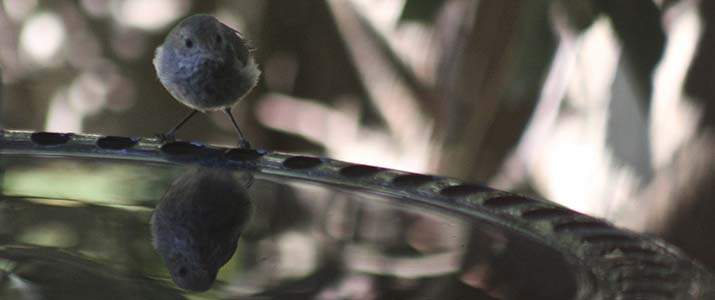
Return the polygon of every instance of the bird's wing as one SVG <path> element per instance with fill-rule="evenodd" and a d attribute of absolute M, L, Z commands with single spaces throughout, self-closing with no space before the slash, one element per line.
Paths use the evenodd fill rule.
<path fill-rule="evenodd" d="M 248 63 L 250 52 L 254 51 L 255 49 L 243 36 L 240 32 L 228 26 L 223 25 L 226 30 L 227 35 L 229 40 L 235 51 L 239 60 L 245 67 Z M 229 38 L 231 37 L 237 37 L 235 38 Z"/>

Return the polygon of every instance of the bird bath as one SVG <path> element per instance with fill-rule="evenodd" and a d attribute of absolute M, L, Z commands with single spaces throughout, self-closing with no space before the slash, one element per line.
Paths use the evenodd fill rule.
<path fill-rule="evenodd" d="M 553 204 L 448 178 L 409 173 L 318 158 L 258 150 L 231 149 L 184 142 L 160 144 L 154 139 L 0 130 L 0 299 L 553 299 L 705 299 L 713 296 L 713 274 L 662 241 L 612 227 L 607 223 Z M 247 192 L 255 209 L 231 259 L 221 268 L 211 289 L 201 294 L 178 288 L 152 245 L 150 217 L 158 201 L 174 181 L 195 166 L 214 167 L 251 174 L 253 182 Z"/>

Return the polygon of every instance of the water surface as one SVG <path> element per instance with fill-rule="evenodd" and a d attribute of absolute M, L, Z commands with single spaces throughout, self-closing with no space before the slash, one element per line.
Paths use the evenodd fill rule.
<path fill-rule="evenodd" d="M 193 166 L 81 158 L 50 158 L 16 155 L 0 159 L 0 298 L 5 299 L 524 299 L 571 299 L 575 292 L 574 278 L 564 258 L 555 251 L 489 223 L 406 199 L 255 172 L 248 192 L 254 211 L 232 258 L 221 268 L 211 289 L 206 292 L 192 292 L 177 287 L 151 242 L 150 219 L 156 204 L 172 183 Z"/>

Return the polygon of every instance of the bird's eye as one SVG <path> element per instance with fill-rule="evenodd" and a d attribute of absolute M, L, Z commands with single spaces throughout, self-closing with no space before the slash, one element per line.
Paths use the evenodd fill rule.
<path fill-rule="evenodd" d="M 190 39 L 185 39 L 184 43 L 187 48 L 192 48 L 194 44 L 192 40 Z"/>
<path fill-rule="evenodd" d="M 215 39 L 217 44 L 220 44 L 222 41 L 222 37 L 220 35 L 216 35 L 216 38 Z"/>
<path fill-rule="evenodd" d="M 188 272 L 186 268 L 184 267 L 180 267 L 178 271 L 178 274 L 180 277 L 184 277 L 187 273 Z"/>

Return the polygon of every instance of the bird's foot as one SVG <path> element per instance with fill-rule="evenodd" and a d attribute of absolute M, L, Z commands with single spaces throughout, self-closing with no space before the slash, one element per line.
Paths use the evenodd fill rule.
<path fill-rule="evenodd" d="M 163 133 L 157 133 L 156 136 L 162 144 L 176 141 L 175 133 L 170 131 L 171 132 Z"/>
<path fill-rule="evenodd" d="M 246 140 L 244 139 L 240 139 L 238 142 L 239 148 L 246 149 L 250 149 L 252 148 L 250 143 Z"/>

